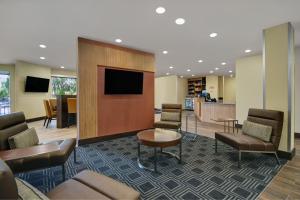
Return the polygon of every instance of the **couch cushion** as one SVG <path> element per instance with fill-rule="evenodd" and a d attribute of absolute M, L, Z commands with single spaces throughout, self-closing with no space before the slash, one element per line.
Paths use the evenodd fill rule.
<path fill-rule="evenodd" d="M 239 150 L 259 151 L 275 151 L 275 149 L 274 145 L 270 142 L 265 142 L 261 140 L 244 134 L 240 134 L 236 135 L 229 133 L 220 133 L 216 132 L 215 134 L 215 138 Z"/>
<path fill-rule="evenodd" d="M 165 121 L 157 121 L 159 122 L 155 122 L 154 125 L 155 128 L 159 128 L 172 129 L 176 129 L 176 130 L 180 128 L 181 126 L 181 122 Z"/>
<path fill-rule="evenodd" d="M 262 140 L 266 142 L 270 142 L 272 131 L 272 127 L 252 122 L 245 120 L 242 127 L 243 133 L 253 137 L 255 137 Z"/>
<path fill-rule="evenodd" d="M 48 200 L 48 197 L 46 196 L 34 187 L 25 181 L 24 181 L 20 179 L 16 178 L 16 181 L 18 189 L 18 193 L 19 199 L 24 199 L 24 200 L 28 199 L 41 200 Z"/>
<path fill-rule="evenodd" d="M 106 200 L 110 199 L 103 194 L 84 184 L 73 179 L 69 179 L 68 181 L 64 182 L 56 187 L 48 193 L 47 194 L 48 198 L 53 199 L 97 199 Z M 110 188 L 110 190 L 115 191 L 115 189 L 114 188 Z"/>
<path fill-rule="evenodd" d="M 18 192 L 16 182 L 13 174 L 11 170 L 4 161 L 0 159 L 0 199 L 17 199 L 18 197 Z"/>
<path fill-rule="evenodd" d="M 178 112 L 162 112 L 161 115 L 161 121 L 170 121 L 179 122 L 181 121 L 180 117 L 180 113 Z"/>
<path fill-rule="evenodd" d="M 74 177 L 72 178 L 86 185 L 103 194 L 109 198 L 112 199 L 128 199 L 135 200 L 139 199 L 140 193 L 131 188 L 125 184 L 117 181 L 104 175 L 87 170 L 81 172 Z"/>
<path fill-rule="evenodd" d="M 11 149 L 20 148 L 22 148 L 34 146 L 39 144 L 39 140 L 37 134 L 35 130 L 35 128 L 31 128 L 8 138 L 8 141 Z"/>

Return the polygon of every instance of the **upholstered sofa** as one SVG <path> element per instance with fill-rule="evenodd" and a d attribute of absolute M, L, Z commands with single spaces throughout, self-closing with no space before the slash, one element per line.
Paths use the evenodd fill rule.
<path fill-rule="evenodd" d="M 280 163 L 277 154 L 278 149 L 281 137 L 283 125 L 284 113 L 280 111 L 261 109 L 249 109 L 248 114 L 247 121 L 258 124 L 272 127 L 271 132 L 270 141 L 265 141 L 256 137 L 253 137 L 247 134 L 242 131 L 241 133 L 237 134 L 218 132 L 215 133 L 215 150 L 217 153 L 218 145 L 218 141 L 225 143 L 238 150 L 238 167 L 241 168 L 241 160 L 242 152 L 248 152 L 269 153 L 274 154 L 279 165 Z"/>
<path fill-rule="evenodd" d="M 64 164 L 68 159 L 73 150 L 74 152 L 74 162 L 76 162 L 76 156 L 75 152 L 76 140 L 74 138 L 58 141 L 54 141 L 51 143 L 56 143 L 60 149 L 55 151 L 51 151 L 40 154 L 33 149 L 35 147 L 30 147 L 22 148 L 22 152 L 28 152 L 28 156 L 24 156 L 18 159 L 7 160 L 6 162 L 14 173 L 24 172 L 33 170 L 55 166 L 62 166 L 62 175 L 65 180 L 65 168 Z M 28 129 L 28 126 L 25 120 L 24 112 L 17 112 L 11 114 L 0 116 L 0 153 L 2 154 L 8 151 L 13 153 L 14 149 L 10 149 L 10 146 L 8 141 L 9 137 L 13 136 Z M 48 145 L 46 144 L 38 144 L 41 145 Z"/>
<path fill-rule="evenodd" d="M 7 165 L 0 158 L 0 199 L 68 199 L 112 199 L 119 200 L 117 199 L 135 200 L 139 199 L 140 193 L 131 188 L 124 184 L 116 181 L 110 178 L 100 174 L 87 170 L 81 172 L 72 178 L 61 184 L 56 187 L 45 195 L 32 186 L 28 183 L 20 179 L 14 177 L 13 173 Z"/>

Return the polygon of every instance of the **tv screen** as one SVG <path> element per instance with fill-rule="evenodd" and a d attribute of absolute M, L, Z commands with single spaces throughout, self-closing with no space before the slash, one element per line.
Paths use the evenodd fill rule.
<path fill-rule="evenodd" d="M 48 92 L 49 84 L 49 79 L 35 77 L 29 76 L 27 76 L 25 86 L 25 92 Z"/>
<path fill-rule="evenodd" d="M 105 69 L 105 94 L 142 94 L 143 92 L 143 73 L 141 72 L 137 72 L 121 70 L 111 69 Z"/>

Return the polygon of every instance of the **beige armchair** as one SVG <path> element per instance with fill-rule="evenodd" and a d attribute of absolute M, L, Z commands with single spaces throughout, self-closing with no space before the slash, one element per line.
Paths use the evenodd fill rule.
<path fill-rule="evenodd" d="M 154 123 L 154 127 L 156 128 L 173 129 L 181 132 L 182 116 L 182 105 L 180 104 L 162 104 L 162 108 L 161 119 L 160 121 Z"/>

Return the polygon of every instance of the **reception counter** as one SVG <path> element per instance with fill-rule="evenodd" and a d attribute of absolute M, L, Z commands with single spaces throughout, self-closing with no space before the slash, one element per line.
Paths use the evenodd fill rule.
<path fill-rule="evenodd" d="M 203 102 L 196 99 L 195 98 L 195 102 L 194 111 L 199 120 L 205 122 L 218 123 L 214 121 L 211 119 L 224 118 L 231 118 L 235 119 L 236 117 L 236 108 L 235 104 L 231 103 L 225 103 L 207 102 Z"/>

